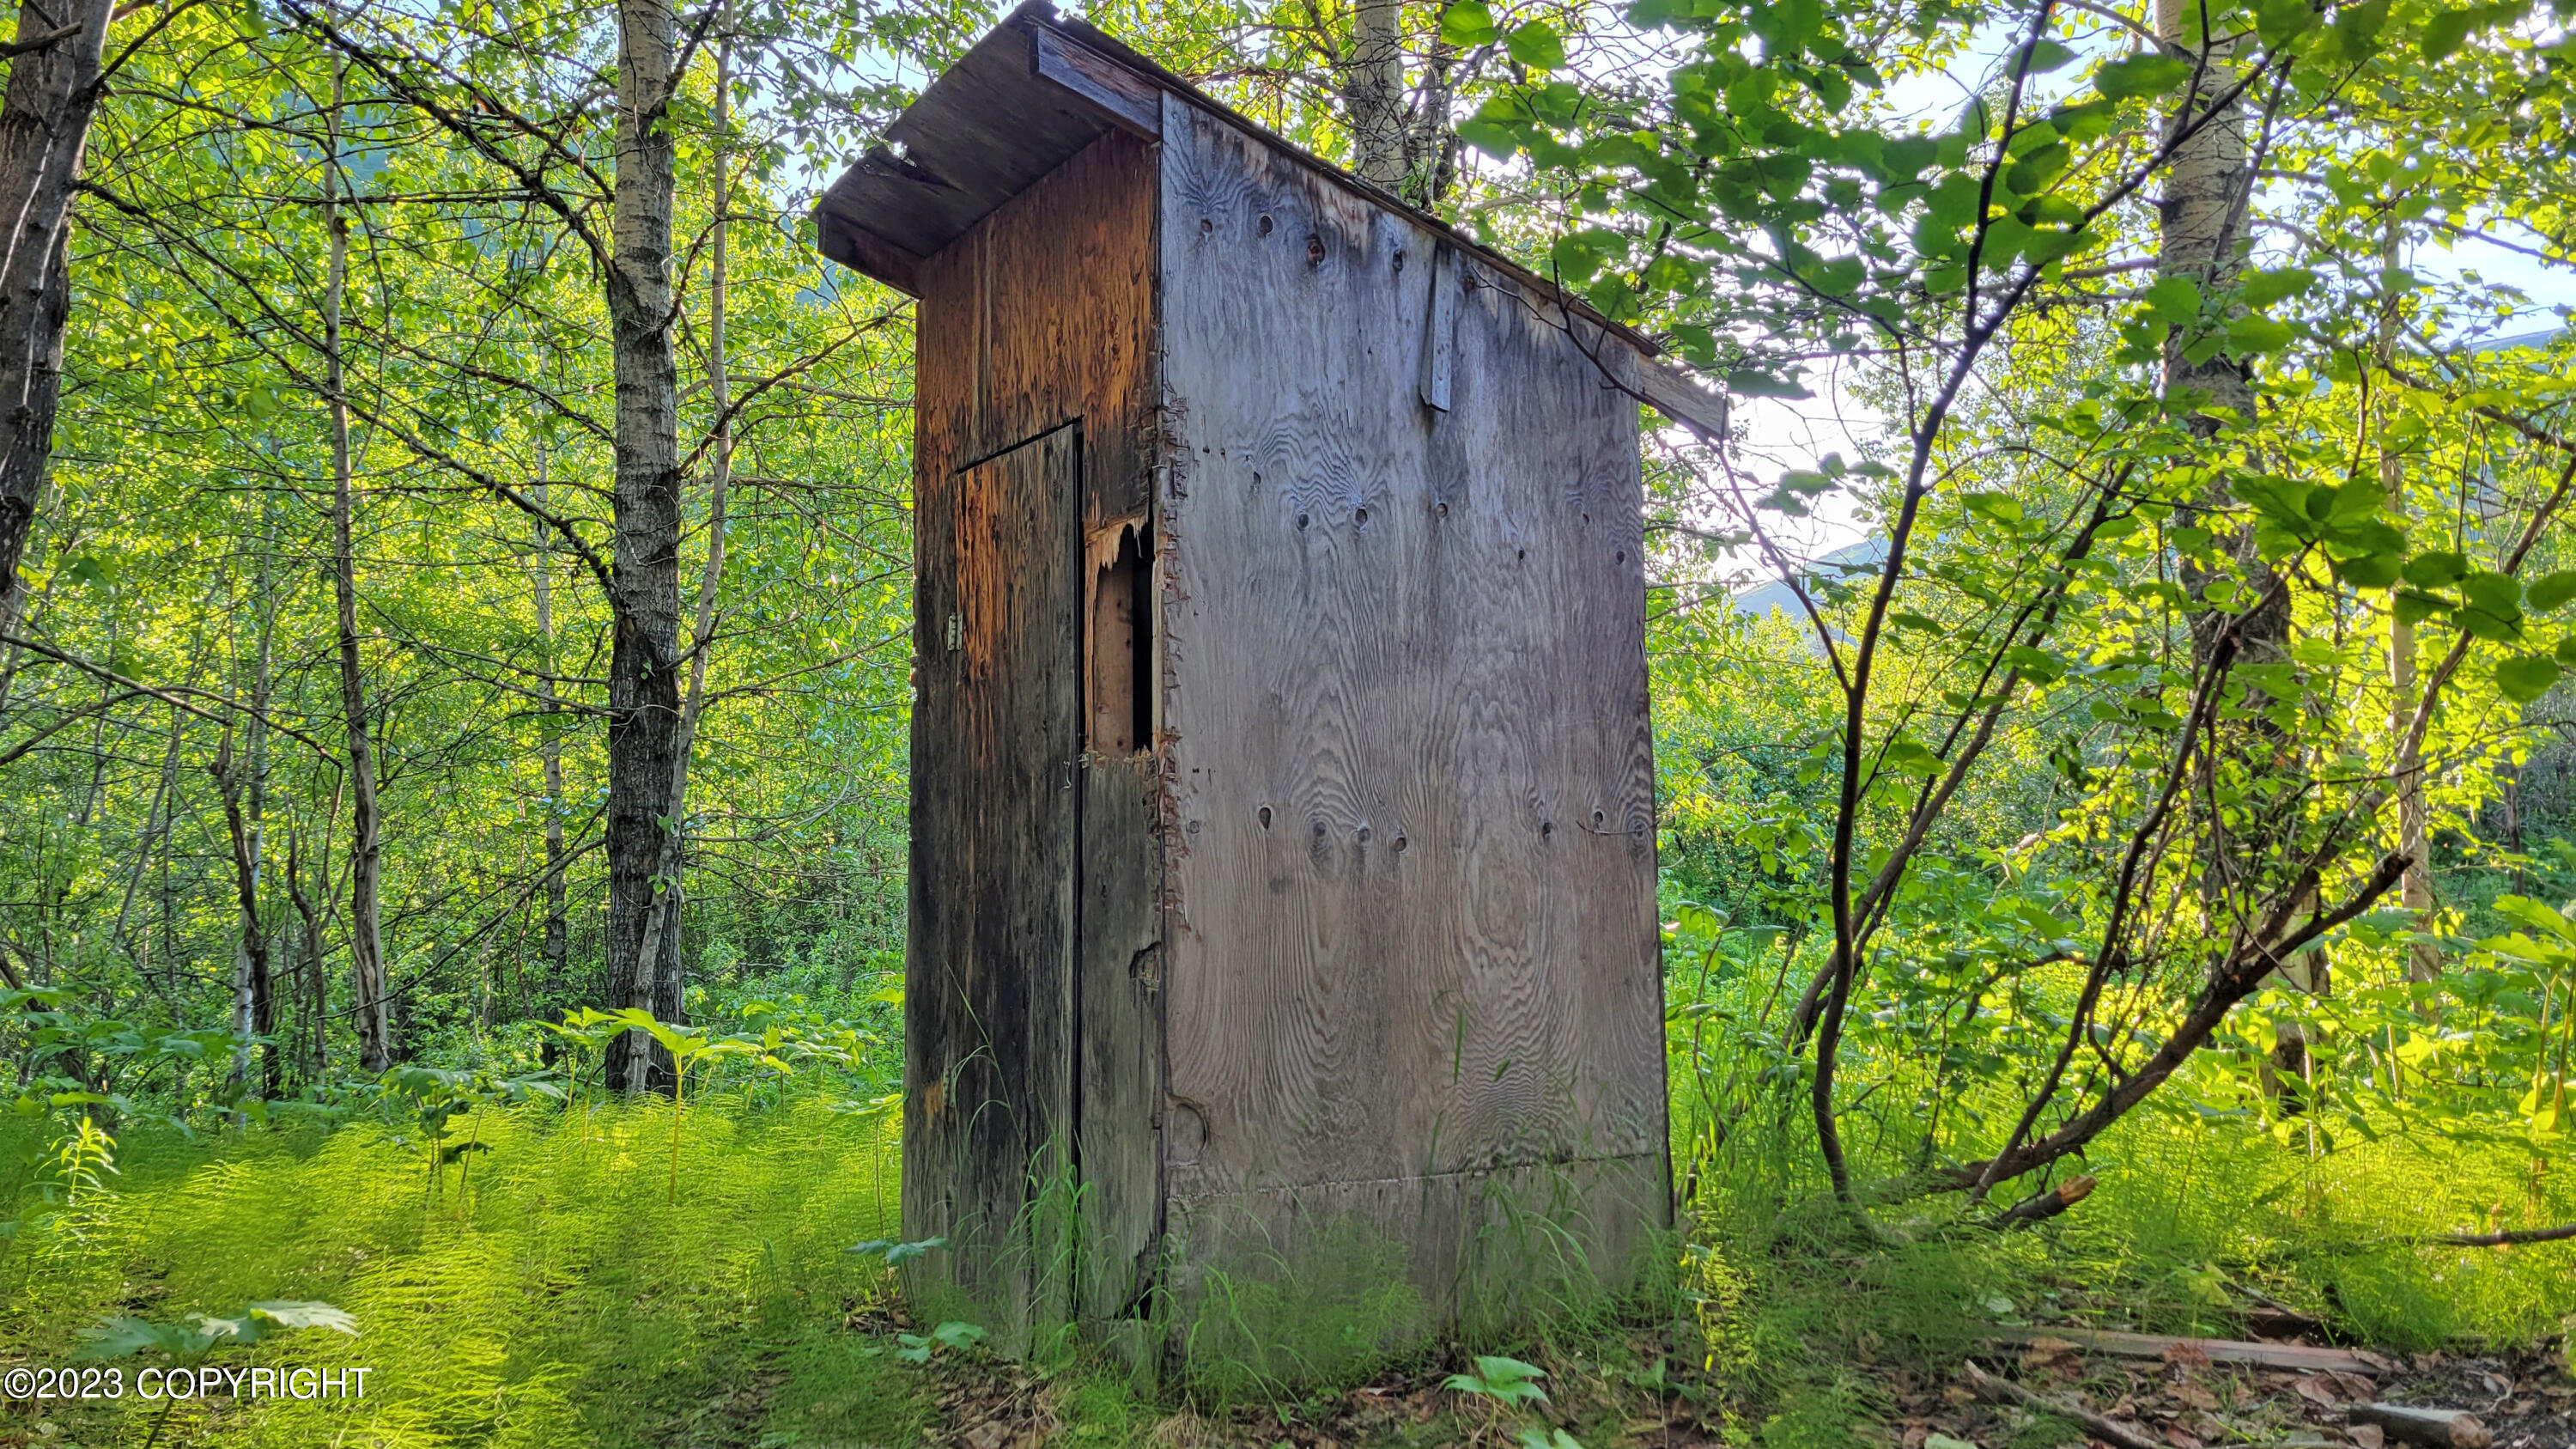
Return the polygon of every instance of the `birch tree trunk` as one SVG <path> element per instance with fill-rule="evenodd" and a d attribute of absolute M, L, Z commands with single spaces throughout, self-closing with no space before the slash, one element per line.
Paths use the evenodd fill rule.
<path fill-rule="evenodd" d="M 381 824 L 356 614 L 352 476 L 341 330 L 347 271 L 347 223 L 340 203 L 339 126 L 345 95 L 345 62 L 335 57 L 331 108 L 327 114 L 323 185 L 328 254 L 324 316 L 325 372 L 333 471 L 334 578 L 338 632 L 338 657 L 353 811 L 350 948 L 354 1022 L 361 1070 L 372 1075 L 391 1066 L 388 975 L 383 958 L 380 913 L 381 879 Z"/>
<path fill-rule="evenodd" d="M 2174 151 L 2160 212 L 2158 276 L 2189 279 L 2207 301 L 2235 286 L 2241 273 L 2253 186 L 2246 117 L 2235 59 L 2239 41 L 2208 38 L 2198 24 L 2207 11 L 2188 0 L 2158 0 L 2157 29 L 2168 50 L 2201 62 L 2199 77 L 2178 95 L 2172 126 L 2199 125 Z M 2208 819 L 2202 895 L 2211 931 L 2232 930 L 2242 913 L 2236 904 L 2265 889 L 2257 880 L 2286 823 L 2258 796 L 2265 760 L 2296 747 L 2284 732 L 2258 716 L 2230 729 L 2206 770 L 2236 769 L 2249 798 L 2232 838 L 2223 832 L 2217 811 Z M 2292 619 L 2289 591 L 2259 552 L 2251 525 L 2222 535 L 2233 558 L 2215 571 L 2186 564 L 2182 577 L 2198 598 L 2223 578 L 2263 599 L 2239 625 L 2230 609 L 2204 608 L 2190 616 L 2196 665 L 2211 670 L 2222 633 L 2235 626 L 2238 663 L 2271 666 L 2287 659 Z M 2256 404 L 2248 366 L 2222 347 L 2196 362 L 2186 353 L 2195 335 L 2178 327 L 2166 341 L 2163 380 L 2168 399 L 2191 398 L 2193 431 L 2206 439 L 2253 422 Z M 2283 1014 L 2274 1021 L 2275 1041 L 2262 1077 L 2265 1089 L 2299 1110 L 2305 1106 L 2309 1040 L 2305 1023 Z M 2283 962 L 2274 979 L 2300 992 L 2323 996 L 2330 988 L 2329 965 L 2321 951 L 2309 951 Z"/>
<path fill-rule="evenodd" d="M 1401 0 L 1357 0 L 1354 43 L 1344 83 L 1345 112 L 1353 135 L 1354 169 L 1362 179 L 1393 192 L 1400 192 L 1407 178 L 1407 120 L 1404 109 L 1404 71 L 1401 44 Z"/>
<path fill-rule="evenodd" d="M 2243 100 L 2232 93 L 2238 82 L 2235 40 L 2210 41 L 2197 31 L 2201 10 L 2187 0 L 2157 0 L 2158 30 L 2169 52 L 2204 61 L 2198 80 L 2177 96 L 2172 127 L 2198 126 L 2173 152 L 2161 207 L 2157 276 L 2190 280 L 2206 298 L 2233 287 L 2241 273 L 2252 183 Z M 2192 398 L 2192 429 L 2206 439 L 2253 420 L 2256 402 L 2246 364 L 2222 347 L 2197 362 L 2187 354 L 2194 334 L 2177 327 L 2166 341 L 2162 381 L 2168 398 Z M 2212 574 L 2186 562 L 2183 579 L 2197 596 L 2222 577 L 2268 599 L 2237 631 L 2239 661 L 2248 664 L 2273 664 L 2285 658 L 2292 616 L 2286 591 L 2256 550 L 2253 530 L 2247 526 L 2226 537 L 2233 564 Z M 2258 830 L 2242 841 L 2243 849 L 2217 853 L 2211 860 L 2213 898 L 2232 888 L 2262 844 Z M 2206 670 L 2230 615 L 2210 608 L 2192 615 L 2195 661 Z"/>
<path fill-rule="evenodd" d="M 713 455 L 707 555 L 703 566 L 688 653 L 689 679 L 680 714 L 665 813 L 670 824 L 655 866 L 662 884 L 653 896 L 643 936 L 643 955 L 656 959 L 666 944 L 676 954 L 677 921 L 682 901 L 682 872 L 688 769 L 704 698 L 704 683 L 716 617 L 715 602 L 724 560 L 731 457 L 730 397 L 726 355 L 727 249 L 725 214 L 731 190 L 721 138 L 715 152 L 717 221 L 711 249 L 708 378 L 710 404 L 718 420 Z M 719 46 L 715 126 L 720 139 L 729 120 L 730 40 Z"/>
<path fill-rule="evenodd" d="M 22 0 L 5 98 L 0 100 L 0 208 L 6 208 L 5 252 L 0 252 L 0 625 L 17 619 L 21 588 L 18 571 L 48 465 L 59 395 L 64 330 L 69 308 L 68 246 L 72 198 L 96 101 L 114 0 L 68 0 L 56 12 Z"/>
<path fill-rule="evenodd" d="M 678 822 L 667 815 L 679 748 L 680 703 L 678 674 L 680 496 L 674 310 L 669 268 L 676 185 L 676 146 L 666 112 L 675 77 L 675 20 L 666 0 L 618 0 L 619 57 L 612 255 L 603 285 L 612 327 L 616 403 L 613 586 L 614 634 L 610 660 L 607 962 L 613 1005 L 645 1008 L 662 1021 L 684 1021 L 678 933 L 650 927 L 665 841 Z M 609 1086 L 621 1090 L 673 1086 L 668 1058 L 641 1032 L 628 1032 L 609 1056 Z"/>

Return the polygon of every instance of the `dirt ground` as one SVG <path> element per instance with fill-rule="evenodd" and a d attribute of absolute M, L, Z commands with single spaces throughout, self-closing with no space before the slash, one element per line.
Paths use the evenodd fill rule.
<path fill-rule="evenodd" d="M 2353 1406 L 2375 1403 L 2467 1411 L 2478 1419 L 2493 1449 L 2576 1449 L 2576 1385 L 2560 1343 L 2525 1352 L 2440 1351 L 2415 1354 L 2354 1350 L 2356 1367 L 2300 1370 L 2218 1361 L 2187 1339 L 2156 1357 L 2112 1354 L 2042 1335 L 2021 1343 L 2000 1343 L 1935 1375 L 1916 1367 L 1852 1365 L 1882 1411 L 1860 1440 L 1893 1449 L 2055 1449 L 2061 1446 L 2185 1449 L 2405 1449 L 2404 1441 L 2352 1416 Z M 1359 1446 L 1515 1445 L 1528 1427 L 1563 1428 L 1586 1449 L 1669 1449 L 1754 1442 L 1754 1427 L 1711 1385 L 1680 1375 L 1599 1372 L 1564 1363 L 1550 1364 L 1551 1400 L 1542 1408 L 1505 1412 L 1442 1387 L 1456 1363 L 1412 1368 L 1345 1393 L 1292 1405 L 1164 1415 L 1142 1432 L 1114 1436 L 1174 1449 L 1355 1449 Z M 930 1442 L 944 1449 L 1011 1449 L 1112 1439 L 1069 1405 L 1059 1384 L 986 1361 L 955 1360 L 932 1370 L 937 1406 Z M 1995 1387 L 1998 1380 L 2073 1413 L 2061 1416 Z M 2077 1422 L 2085 1413 L 2109 1421 L 2106 1434 Z M 1647 1357 L 1657 1345 L 1643 1339 L 1630 1347 Z M 2458 1447 L 2473 1449 L 2474 1429 Z M 1987 1376 L 1981 1388 L 1968 1365 Z"/>

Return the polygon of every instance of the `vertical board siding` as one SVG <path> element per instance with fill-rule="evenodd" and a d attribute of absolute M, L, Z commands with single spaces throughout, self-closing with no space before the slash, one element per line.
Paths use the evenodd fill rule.
<path fill-rule="evenodd" d="M 917 327 L 915 478 L 916 600 L 903 1212 L 907 1237 L 949 1236 L 955 1246 L 921 1271 L 977 1298 L 1019 1337 L 1099 1298 L 1126 1304 L 1136 1288 L 1071 1262 L 1067 1225 L 1036 1209 L 1033 1187 L 1083 1177 L 1084 1241 L 1104 1260 L 1134 1261 L 1160 1226 L 1159 1167 L 1152 1120 L 1160 1099 L 1158 998 L 1127 971 L 1155 923 L 1098 903 L 1121 878 L 1148 905 L 1160 892 L 1144 766 L 1124 765 L 1125 788 L 1105 788 L 1079 752 L 1081 540 L 1099 521 L 1144 511 L 1155 448 L 1152 267 L 1153 150 L 1114 133 L 1081 152 L 923 263 Z M 953 674 L 945 636 L 956 612 L 970 647 L 1000 650 L 984 674 Z M 1138 1043 L 1150 1043 L 1154 1081 L 1139 1081 Z M 1060 600 L 1041 631 L 1032 600 Z"/>
<path fill-rule="evenodd" d="M 1630 1243 L 1669 1217 L 1660 1188 L 1666 1145 L 1636 407 L 1599 369 L 1629 366 L 1624 348 L 1568 335 L 1566 316 L 1461 255 L 1446 413 L 1422 400 L 1437 239 L 1202 110 L 1167 98 L 1163 126 L 1161 252 L 1167 482 L 1163 502 L 1169 813 L 1164 966 L 1170 1106 L 1165 1153 L 1173 1220 L 1266 1222 L 1269 1251 L 1296 1236 L 1279 1225 L 1303 1212 L 1361 1211 L 1414 1249 L 1425 1282 L 1455 1284 L 1459 1265 L 1427 1263 L 1467 1239 L 1480 1177 L 1553 1165 L 1600 1184 L 1595 1240 Z"/>
<path fill-rule="evenodd" d="M 1049 1226 L 1030 1211 L 1030 1176 L 1045 1173 L 1071 1121 L 1057 1066 L 1069 1052 L 1076 724 L 1072 499 L 1081 451 L 1079 426 L 1069 424 L 956 475 L 943 506 L 916 517 L 923 550 L 950 565 L 940 588 L 922 590 L 941 618 L 917 665 L 914 869 L 938 885 L 907 963 L 908 1053 L 906 1231 L 950 1239 L 954 1282 L 1013 1347 L 1062 1314 L 1043 1291 L 1052 1267 Z"/>

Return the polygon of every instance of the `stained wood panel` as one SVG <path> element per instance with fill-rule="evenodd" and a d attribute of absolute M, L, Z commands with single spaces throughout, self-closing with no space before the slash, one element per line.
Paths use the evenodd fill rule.
<path fill-rule="evenodd" d="M 1175 1199 L 1169 1218 L 1176 1332 L 1185 1337 L 1251 1302 L 1269 1298 L 1292 1320 L 1325 1318 L 1352 1294 L 1351 1269 L 1409 1272 L 1422 1315 L 1389 1338 L 1417 1337 L 1447 1326 L 1499 1330 L 1652 1274 L 1669 1218 L 1667 1161 L 1657 1153 L 1491 1168 L 1418 1177 L 1322 1183 Z M 1232 1295 L 1199 1313 L 1209 1274 L 1242 1275 L 1247 1266 L 1286 1283 L 1279 1294 Z M 1293 1320 L 1282 1337 L 1297 1341 Z"/>
<path fill-rule="evenodd" d="M 937 561 L 919 595 L 936 622 L 932 643 L 916 666 L 913 871 L 939 888 L 915 893 L 917 938 L 908 970 L 908 1065 L 914 1068 L 907 1109 L 906 1230 L 950 1239 L 958 1287 L 1014 1345 L 1064 1311 L 1040 1290 L 1051 1264 L 1045 1223 L 1031 1214 L 1030 1177 L 1044 1174 L 1072 1129 L 1064 1064 L 1072 1053 L 1074 772 L 1078 742 L 1074 509 L 1081 451 L 1079 426 L 1067 425 L 957 474 L 938 511 L 917 521 L 925 558 Z"/>
<path fill-rule="evenodd" d="M 990 770 L 934 691 L 953 594 L 1063 579 L 1068 601 L 1088 594 L 1083 541 L 1108 521 L 1146 515 L 1154 445 L 1151 149 L 1123 133 L 1111 133 L 984 217 L 920 267 L 916 385 L 916 669 L 904 1207 L 907 1236 L 947 1235 L 959 1194 L 987 1206 L 1025 1199 L 1030 1180 L 1080 1173 L 1086 1255 L 1078 1283 L 995 1273 L 1018 1244 L 990 1237 L 962 1243 L 931 1271 L 1039 1303 L 1039 1312 L 1116 1316 L 1137 1300 L 1136 1270 L 1159 1227 L 1160 1016 L 1150 948 L 1160 931 L 1152 758 L 1092 759 L 1067 735 L 1048 781 Z M 984 1079 L 982 1016 L 940 1003 L 940 975 L 971 956 L 988 909 L 1010 914 L 1012 902 L 990 902 L 957 854 L 993 834 L 995 819 L 1052 835 L 1025 846 L 1030 891 L 1062 890 L 1072 922 L 1071 959 L 1057 979 L 1032 983 L 1028 1050 L 1010 1066 L 1018 1085 Z M 1079 423 L 1080 448 L 1048 455 L 1067 471 L 1060 481 L 989 471 L 1039 436 L 1070 438 Z M 958 1073 L 1018 1104 L 1016 1137 L 987 1126 L 941 1083 Z M 974 557 L 975 539 L 934 529 L 985 476 L 1001 480 L 995 508 L 969 526 L 991 549 Z M 1070 631 L 1063 642 L 1062 686 L 1078 690 L 1080 648 Z M 1085 627 L 1068 606 L 1067 631 Z"/>
<path fill-rule="evenodd" d="M 1168 480 L 1161 523 L 1171 571 L 1164 603 L 1172 831 L 1166 857 L 1167 1170 L 1173 1213 L 1292 1204 L 1324 1184 L 1440 1182 L 1534 1164 L 1663 1160 L 1665 1139 L 1636 411 L 1566 329 L 1587 326 L 1472 257 L 1460 255 L 1445 413 L 1422 401 L 1437 238 L 1201 110 L 1165 100 L 1160 242 Z"/>

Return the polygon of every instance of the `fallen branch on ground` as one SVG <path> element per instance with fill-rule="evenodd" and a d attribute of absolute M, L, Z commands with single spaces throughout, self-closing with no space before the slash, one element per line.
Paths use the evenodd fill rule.
<path fill-rule="evenodd" d="M 2327 1347 L 2157 1335 L 2066 1326 L 2049 1326 L 2036 1328 L 1997 1328 L 1984 1331 L 1987 1339 L 2024 1344 L 2045 1338 L 2071 1343 L 2080 1348 L 2124 1357 L 2161 1358 L 2177 1346 L 2188 1345 L 2216 1363 L 2245 1363 L 2284 1370 L 2345 1372 L 2375 1377 L 2388 1371 L 2388 1363 L 2348 1350 Z"/>
<path fill-rule="evenodd" d="M 2143 1431 L 2074 1404 L 2030 1389 L 1982 1370 L 1972 1359 L 1962 1363 L 1971 1388 L 1991 1402 L 2008 1403 L 2035 1410 L 2078 1424 L 2093 1436 L 2120 1449 L 2166 1449 L 2161 1441 L 2148 1438 Z"/>
<path fill-rule="evenodd" d="M 2543 1229 L 2512 1230 L 2481 1234 L 2465 1233 L 2445 1233 L 2428 1235 L 2414 1240 L 2420 1243 L 2472 1247 L 2492 1247 L 2576 1240 L 2576 1223 Z"/>
<path fill-rule="evenodd" d="M 2347 1423 L 2377 1425 L 2388 1438 L 2429 1449 L 2488 1449 L 2493 1437 L 2480 1419 L 2466 1411 L 2377 1403 L 2351 1405 L 2346 1411 Z"/>

